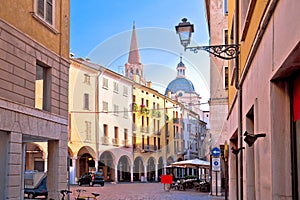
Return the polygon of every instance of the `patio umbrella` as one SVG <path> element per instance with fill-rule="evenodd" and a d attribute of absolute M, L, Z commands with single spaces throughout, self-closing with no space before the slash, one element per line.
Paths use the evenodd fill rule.
<path fill-rule="evenodd" d="M 210 166 L 210 162 L 198 159 L 194 159 L 190 160 L 187 160 L 175 162 L 171 164 L 172 167 L 176 167 L 193 168 L 197 168 L 195 169 L 202 168 L 209 168 Z"/>

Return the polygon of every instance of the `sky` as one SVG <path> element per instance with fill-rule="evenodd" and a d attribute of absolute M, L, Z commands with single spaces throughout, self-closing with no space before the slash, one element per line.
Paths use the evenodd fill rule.
<path fill-rule="evenodd" d="M 205 52 L 201 52 L 195 53 L 184 50 L 180 43 L 179 38 L 175 31 L 175 26 L 185 17 L 190 22 L 194 24 L 195 31 L 192 36 L 192 46 L 201 45 L 208 45 L 209 41 L 204 4 L 204 0 L 96 0 L 89 0 L 85 1 L 71 0 L 71 7 L 70 52 L 74 54 L 74 57 L 89 58 L 91 61 L 122 74 L 124 73 L 124 67 L 127 62 L 133 25 L 135 23 L 141 62 L 144 66 L 144 75 L 147 81 L 151 81 L 153 88 L 164 94 L 168 83 L 175 79 L 177 74 L 176 67 L 180 60 L 180 56 L 182 56 L 182 60 L 186 67 L 186 77 L 193 82 L 196 91 L 202 98 L 203 103 L 208 101 L 209 97 L 209 55 Z"/>

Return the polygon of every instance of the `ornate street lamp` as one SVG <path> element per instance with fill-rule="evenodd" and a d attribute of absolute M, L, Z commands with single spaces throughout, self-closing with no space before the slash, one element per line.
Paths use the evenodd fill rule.
<path fill-rule="evenodd" d="M 194 25 L 189 22 L 188 23 L 186 18 L 183 18 L 181 22 L 176 26 L 175 25 L 176 31 L 176 33 L 180 35 L 179 36 L 181 43 L 184 48 L 184 50 L 188 49 L 193 52 L 196 53 L 200 50 L 204 50 L 212 54 L 217 57 L 222 58 L 220 59 L 230 60 L 236 58 L 239 54 L 239 45 L 237 44 L 222 45 L 204 46 L 199 46 L 191 47 L 187 46 L 190 44 L 192 34 L 194 31 Z"/>

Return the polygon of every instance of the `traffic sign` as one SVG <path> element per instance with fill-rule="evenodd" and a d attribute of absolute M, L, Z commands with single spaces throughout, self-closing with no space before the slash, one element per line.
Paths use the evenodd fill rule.
<path fill-rule="evenodd" d="M 212 171 L 220 171 L 221 170 L 220 163 L 220 158 L 218 157 L 216 158 L 212 158 Z"/>
<path fill-rule="evenodd" d="M 211 152 L 214 157 L 216 157 L 220 156 L 221 152 L 221 151 L 218 147 L 214 147 Z"/>

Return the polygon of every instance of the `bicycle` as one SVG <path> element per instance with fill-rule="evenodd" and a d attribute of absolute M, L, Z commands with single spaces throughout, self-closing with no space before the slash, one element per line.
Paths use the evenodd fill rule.
<path fill-rule="evenodd" d="M 72 191 L 66 190 L 61 190 L 59 191 L 61 195 L 62 195 L 61 200 L 65 200 L 65 196 L 70 194 L 71 192 L 72 194 Z M 50 198 L 49 200 L 55 200 L 51 198 Z"/>
<path fill-rule="evenodd" d="M 65 196 L 70 194 L 71 192 L 72 194 L 72 191 L 66 190 L 60 190 L 60 192 L 62 195 L 62 196 L 61 200 L 64 200 Z"/>
<path fill-rule="evenodd" d="M 94 196 L 83 196 L 79 195 L 82 193 L 80 192 L 86 192 L 86 190 L 82 189 L 77 189 L 76 191 L 78 194 L 76 198 L 74 199 L 77 200 L 93 200 L 91 199 L 96 200 L 97 198 L 100 194 L 96 193 L 90 193 Z"/>

